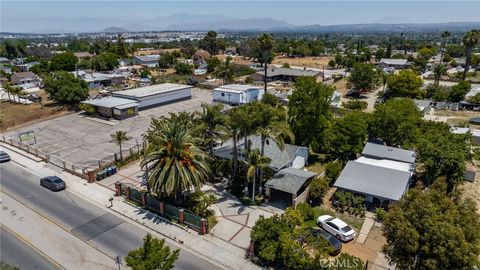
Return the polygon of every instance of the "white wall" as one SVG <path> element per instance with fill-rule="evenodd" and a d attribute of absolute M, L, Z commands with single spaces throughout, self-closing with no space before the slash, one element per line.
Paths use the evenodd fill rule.
<path fill-rule="evenodd" d="M 213 101 L 228 103 L 233 104 L 242 104 L 246 103 L 246 100 L 245 93 L 237 93 L 227 92 L 213 89 Z"/>

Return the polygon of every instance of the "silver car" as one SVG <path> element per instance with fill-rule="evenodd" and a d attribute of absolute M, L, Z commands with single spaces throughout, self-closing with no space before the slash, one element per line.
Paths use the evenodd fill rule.
<path fill-rule="evenodd" d="M 317 225 L 322 228 L 326 231 L 335 236 L 340 240 L 344 241 L 345 242 L 350 241 L 354 239 L 356 234 L 354 230 L 347 224 L 341 220 L 337 218 L 335 218 L 329 215 L 323 215 L 317 218 Z"/>

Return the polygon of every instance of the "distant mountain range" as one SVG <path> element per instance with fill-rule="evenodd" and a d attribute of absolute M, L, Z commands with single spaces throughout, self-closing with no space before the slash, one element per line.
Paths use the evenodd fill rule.
<path fill-rule="evenodd" d="M 167 30 L 176 31 L 205 31 L 209 30 L 224 31 L 295 31 L 318 32 L 348 32 L 387 31 L 391 32 L 406 31 L 433 31 L 437 30 L 462 31 L 469 30 L 473 28 L 480 28 L 480 22 L 423 23 L 404 23 L 407 19 L 401 18 L 382 18 L 373 20 L 366 24 L 334 25 L 294 25 L 284 21 L 266 18 L 237 19 L 230 17 L 218 15 L 196 15 L 180 13 L 173 15 L 151 19 L 133 21 L 120 19 L 112 19 L 85 17 L 64 18 L 60 17 L 40 18 L 30 18 L 4 17 L 0 18 L 1 32 L 34 33 L 52 33 L 56 32 L 69 33 L 96 32 L 106 32 L 110 33 L 123 32 L 154 31 L 163 31 Z"/>

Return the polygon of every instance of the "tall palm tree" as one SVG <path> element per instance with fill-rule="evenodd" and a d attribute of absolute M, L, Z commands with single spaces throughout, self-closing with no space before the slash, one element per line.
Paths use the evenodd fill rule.
<path fill-rule="evenodd" d="M 463 44 L 465 45 L 466 51 L 466 60 L 465 69 L 463 75 L 463 80 L 465 80 L 467 76 L 471 61 L 471 54 L 474 47 L 479 43 L 480 39 L 480 30 L 474 30 L 467 32 L 463 38 Z"/>
<path fill-rule="evenodd" d="M 177 121 L 168 121 L 163 124 L 162 129 L 154 134 L 155 147 L 152 152 L 148 154 L 141 164 L 149 172 L 147 181 L 149 185 L 158 195 L 169 197 L 173 196 L 177 199 L 177 195 L 187 190 L 194 188 L 200 188 L 210 175 L 209 158 L 208 154 L 194 144 L 195 140 L 191 133 L 184 123 Z"/>
<path fill-rule="evenodd" d="M 264 33 L 259 37 L 257 39 L 258 46 L 262 56 L 262 61 L 264 65 L 264 88 L 265 94 L 267 91 L 267 75 L 268 63 L 270 60 L 271 55 L 273 47 L 274 47 L 274 42 L 273 37 L 269 34 Z"/>
<path fill-rule="evenodd" d="M 252 201 L 255 201 L 256 178 L 257 173 L 259 169 L 264 169 L 268 167 L 271 161 L 268 157 L 265 157 L 261 155 L 259 149 L 255 149 L 250 152 L 250 153 L 247 158 L 246 163 L 248 167 L 247 174 L 247 179 L 251 180 L 253 181 L 252 186 Z M 261 183 L 261 178 L 259 180 Z"/>
<path fill-rule="evenodd" d="M 437 64 L 436 66 L 435 64 L 433 71 L 434 79 L 434 83 L 437 87 L 439 84 L 439 80 L 440 82 L 441 77 L 447 73 L 447 69 L 446 65 L 441 64 Z"/>
<path fill-rule="evenodd" d="M 10 95 L 12 92 L 13 87 L 12 86 L 10 83 L 11 82 L 6 81 L 8 82 L 4 82 L 3 85 L 4 91 L 7 93 L 9 101 L 11 101 L 11 95 Z"/>
<path fill-rule="evenodd" d="M 223 127 L 224 133 L 225 134 L 224 139 L 228 138 L 232 139 L 233 146 L 232 159 L 233 160 L 232 165 L 232 179 L 236 178 L 238 170 L 238 141 L 240 138 L 240 124 L 238 120 L 238 107 L 237 107 L 230 110 L 227 116 L 229 116 L 225 120 Z"/>
<path fill-rule="evenodd" d="M 234 80 L 235 74 L 232 67 L 230 61 L 231 63 L 232 58 L 230 56 L 226 58 L 225 62 L 219 65 L 216 69 L 214 73 L 216 76 L 223 79 L 223 83 L 224 85 L 229 83 Z"/>
<path fill-rule="evenodd" d="M 119 145 L 120 151 L 120 159 L 123 160 L 122 145 L 125 142 L 131 139 L 131 137 L 129 137 L 125 131 L 116 131 L 115 133 L 111 134 L 112 140 L 114 142 L 118 145 Z"/>
<path fill-rule="evenodd" d="M 444 62 L 443 61 L 445 50 L 445 49 L 448 39 L 451 35 L 452 34 L 448 31 L 443 31 L 441 35 L 442 39 L 442 45 L 441 52 L 440 63 Z"/>
<path fill-rule="evenodd" d="M 225 121 L 225 116 L 222 114 L 223 106 L 222 104 L 211 105 L 203 103 L 202 105 L 202 112 L 197 114 L 199 118 L 201 125 L 200 129 L 205 130 L 206 142 L 208 146 L 207 148 L 209 153 L 212 158 L 213 156 L 213 151 L 215 139 L 218 134 L 219 128 Z"/>

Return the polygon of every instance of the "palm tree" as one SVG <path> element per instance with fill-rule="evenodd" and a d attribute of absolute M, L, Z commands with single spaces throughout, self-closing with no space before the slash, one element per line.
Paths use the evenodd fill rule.
<path fill-rule="evenodd" d="M 433 70 L 434 78 L 434 83 L 437 87 L 439 84 L 439 82 L 442 76 L 446 74 L 447 70 L 447 69 L 446 65 L 440 64 L 436 65 L 435 65 Z"/>
<path fill-rule="evenodd" d="M 256 39 L 262 56 L 261 62 L 262 61 L 264 65 L 264 88 L 265 94 L 267 91 L 267 75 L 268 63 L 270 59 L 272 50 L 274 46 L 274 41 L 271 35 L 265 33 Z"/>
<path fill-rule="evenodd" d="M 463 75 L 463 80 L 465 80 L 467 76 L 471 61 L 471 54 L 474 47 L 479 43 L 480 39 L 480 30 L 472 30 L 468 32 L 464 35 L 463 42 L 464 46 L 465 44 L 466 52 L 466 60 L 465 69 Z"/>
<path fill-rule="evenodd" d="M 119 144 L 120 152 L 120 156 L 121 160 L 123 160 L 122 145 L 125 141 L 127 141 L 131 139 L 131 137 L 129 137 L 125 131 L 117 131 L 113 134 L 111 134 L 112 139 L 118 146 Z"/>
<path fill-rule="evenodd" d="M 18 102 L 19 103 L 21 103 L 20 96 L 23 95 L 24 92 L 23 89 L 22 89 L 18 87 L 12 87 L 10 91 L 10 92 L 13 96 L 14 103 L 15 101 L 15 96 L 17 96 Z"/>
<path fill-rule="evenodd" d="M 271 161 L 268 157 L 265 157 L 261 155 L 259 149 L 255 149 L 250 152 L 250 153 L 247 158 L 246 163 L 248 167 L 247 174 L 247 179 L 252 180 L 253 180 L 252 189 L 252 201 L 256 201 L 255 200 L 256 176 L 259 169 L 264 169 L 268 167 Z M 259 180 L 261 183 L 261 178 Z"/>
<path fill-rule="evenodd" d="M 451 35 L 452 34 L 448 31 L 443 31 L 441 35 L 442 39 L 442 45 L 441 52 L 440 63 L 444 62 L 443 61 L 445 50 L 445 49 L 448 39 Z"/>
<path fill-rule="evenodd" d="M 12 92 L 13 87 L 12 86 L 10 83 L 11 82 L 6 81 L 8 82 L 5 82 L 3 83 L 3 87 L 8 96 L 9 101 L 11 101 L 11 97 L 10 95 Z"/>
<path fill-rule="evenodd" d="M 208 151 L 211 157 L 213 157 L 213 150 L 214 146 L 215 138 L 218 133 L 219 126 L 223 124 L 225 120 L 225 116 L 222 114 L 223 106 L 222 104 L 208 105 L 210 104 L 202 104 L 202 112 L 197 114 L 199 117 L 200 122 L 202 127 L 199 127 L 203 130 L 205 130 L 206 142 L 208 145 Z"/>
<path fill-rule="evenodd" d="M 223 83 L 224 85 L 229 83 L 234 80 L 235 74 L 230 63 L 232 59 L 230 56 L 226 58 L 225 62 L 219 65 L 214 72 L 216 76 L 223 79 Z"/>
<path fill-rule="evenodd" d="M 150 187 L 160 196 L 172 197 L 172 194 L 176 199 L 178 194 L 193 188 L 197 189 L 201 187 L 208 177 L 210 173 L 209 160 L 209 155 L 194 144 L 195 140 L 184 123 L 177 121 L 168 121 L 163 124 L 162 130 L 157 131 L 154 135 L 155 147 L 152 152 L 148 154 L 141 164 L 149 172 L 147 181 Z"/>
<path fill-rule="evenodd" d="M 228 116 L 225 120 L 223 127 L 224 133 L 225 134 L 224 139 L 228 138 L 232 139 L 233 147 L 232 157 L 233 161 L 232 166 L 232 178 L 236 178 L 238 170 L 238 151 L 237 147 L 238 141 L 240 137 L 240 124 L 238 120 L 238 107 L 230 110 Z"/>

